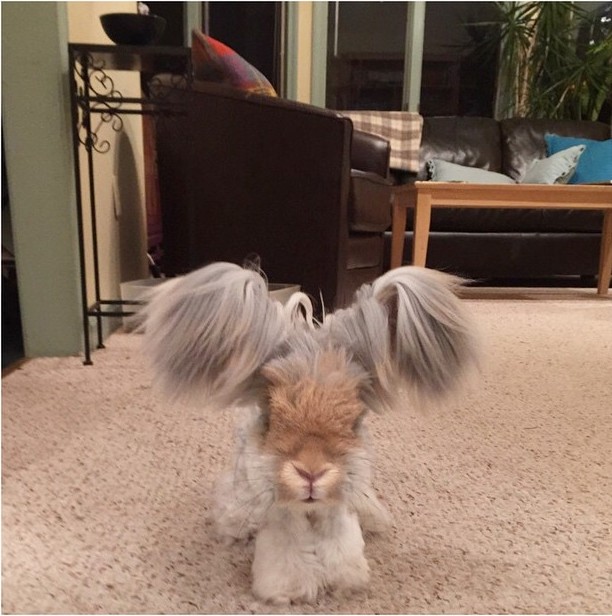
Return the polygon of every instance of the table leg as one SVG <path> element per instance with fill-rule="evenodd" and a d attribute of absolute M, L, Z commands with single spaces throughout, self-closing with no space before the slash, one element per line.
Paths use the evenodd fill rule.
<path fill-rule="evenodd" d="M 392 221 L 391 253 L 390 258 L 390 269 L 399 267 L 402 265 L 404 245 L 407 213 L 407 205 L 403 202 L 402 195 L 396 194 L 393 198 Z"/>
<path fill-rule="evenodd" d="M 612 271 L 612 209 L 607 209 L 604 213 L 604 221 L 602 231 L 601 247 L 598 277 L 598 294 L 605 295 L 608 293 Z"/>
<path fill-rule="evenodd" d="M 415 207 L 415 216 L 412 255 L 412 265 L 425 267 L 428 244 L 431 216 L 431 194 L 418 191 Z"/>

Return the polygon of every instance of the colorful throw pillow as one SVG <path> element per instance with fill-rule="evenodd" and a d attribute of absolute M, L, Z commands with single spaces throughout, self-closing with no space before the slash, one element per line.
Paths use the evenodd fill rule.
<path fill-rule="evenodd" d="M 546 134 L 545 139 L 548 154 L 551 155 L 576 145 L 585 145 L 585 150 L 581 155 L 575 172 L 569 181 L 570 184 L 605 182 L 612 181 L 612 139 L 601 141 L 587 139 L 583 138 L 567 137 L 551 134 Z"/>
<path fill-rule="evenodd" d="M 485 184 L 515 184 L 516 182 L 511 178 L 503 174 L 479 168 L 465 166 L 449 162 L 439 159 L 430 159 L 426 164 L 430 180 L 434 181 L 449 182 L 465 182 Z"/>
<path fill-rule="evenodd" d="M 257 69 L 231 48 L 198 30 L 194 29 L 192 33 L 192 59 L 194 76 L 195 80 L 212 81 L 226 83 L 235 88 L 245 91 L 272 96 L 277 96 L 276 91 L 266 77 Z"/>
<path fill-rule="evenodd" d="M 583 145 L 576 145 L 551 155 L 547 158 L 533 161 L 527 170 L 525 176 L 521 179 L 521 183 L 528 184 L 553 184 L 555 183 L 564 184 L 568 183 L 575 172 L 580 158 L 586 147 Z"/>

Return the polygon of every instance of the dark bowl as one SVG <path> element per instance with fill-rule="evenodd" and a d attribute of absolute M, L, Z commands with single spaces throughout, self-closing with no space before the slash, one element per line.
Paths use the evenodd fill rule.
<path fill-rule="evenodd" d="M 158 41 L 164 31 L 166 24 L 166 20 L 160 16 L 154 15 L 146 15 L 134 13 L 112 13 L 99 16 L 103 28 L 108 37 L 115 43 L 121 45 L 144 45 L 153 44 Z"/>

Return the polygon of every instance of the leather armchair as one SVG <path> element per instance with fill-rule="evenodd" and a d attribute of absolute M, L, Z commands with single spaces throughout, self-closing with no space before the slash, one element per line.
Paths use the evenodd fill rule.
<path fill-rule="evenodd" d="M 210 262 L 221 260 L 241 263 L 249 256 L 258 255 L 270 282 L 298 284 L 317 301 L 322 296 L 326 310 L 348 304 L 356 288 L 382 274 L 384 242 L 383 233 L 390 225 L 391 219 L 388 141 L 372 135 L 353 132 L 352 122 L 336 112 L 282 99 L 242 92 L 217 84 L 196 82 L 192 90 L 170 95 L 179 97 L 185 113 L 158 120 L 156 131 L 157 159 L 163 224 L 164 272 L 171 276 L 185 273 Z"/>

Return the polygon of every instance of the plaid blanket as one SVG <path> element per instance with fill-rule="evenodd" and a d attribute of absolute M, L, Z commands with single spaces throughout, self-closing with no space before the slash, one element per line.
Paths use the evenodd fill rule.
<path fill-rule="evenodd" d="M 419 168 L 419 152 L 423 119 L 421 115 L 415 112 L 389 111 L 341 111 L 342 115 L 351 119 L 355 129 L 380 136 L 388 140 L 391 146 L 390 167 L 396 169 L 417 172 Z"/>

